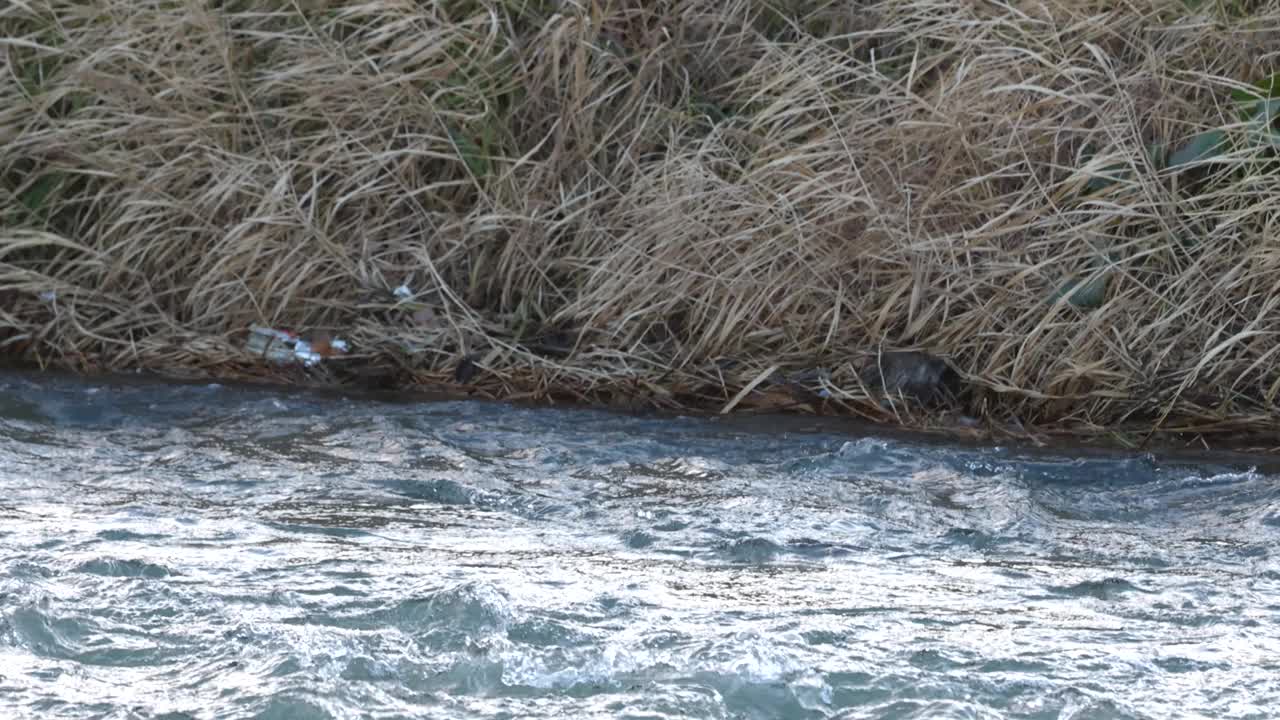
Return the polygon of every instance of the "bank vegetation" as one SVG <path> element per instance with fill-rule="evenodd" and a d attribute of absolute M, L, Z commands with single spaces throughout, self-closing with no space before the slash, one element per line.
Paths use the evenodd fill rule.
<path fill-rule="evenodd" d="M 0 13 L 0 353 L 44 366 L 395 387 L 455 387 L 481 396 L 719 412 L 783 409 L 857 416 L 909 426 L 1103 433 L 1272 431 L 1280 426 L 1280 176 L 1276 159 L 1280 6 L 1242 0 L 375 0 L 359 1 L 8 0 Z M 266 361 L 247 339 L 253 326 L 296 331 L 321 351 L 340 338 L 349 347 L 309 367 Z M 887 358 L 920 383 L 887 377 Z"/>

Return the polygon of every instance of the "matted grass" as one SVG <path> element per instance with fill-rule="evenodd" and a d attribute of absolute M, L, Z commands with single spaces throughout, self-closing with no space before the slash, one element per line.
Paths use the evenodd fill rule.
<path fill-rule="evenodd" d="M 1112 429 L 1271 430 L 1280 425 L 1280 240 L 1276 237 L 1280 177 L 1267 150 L 1237 143 L 1199 166 L 1166 169 L 1149 147 L 1178 147 L 1208 127 L 1242 134 L 1230 94 L 1275 72 L 1280 51 L 1280 10 L 1274 2 L 677 0 L 387 0 L 371 1 L 8 0 L 0 17 L 0 346 L 33 360 L 83 370 L 142 368 L 223 376 L 273 375 L 244 350 L 251 324 L 331 332 L 351 342 L 355 357 L 317 370 L 322 381 L 383 374 L 402 384 L 451 383 L 458 377 L 494 397 L 555 397 L 670 408 L 737 409 L 793 403 L 911 425 L 949 423 L 957 416 L 1083 433 Z M 917 348 L 948 358 L 967 388 L 945 412 L 876 400 L 857 373 L 869 354 Z M 771 382 L 781 374 L 797 378 L 804 391 Z"/>

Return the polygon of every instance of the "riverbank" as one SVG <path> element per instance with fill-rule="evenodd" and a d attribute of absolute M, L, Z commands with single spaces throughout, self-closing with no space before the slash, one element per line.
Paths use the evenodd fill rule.
<path fill-rule="evenodd" d="M 1275 251 L 1274 78 L 1280 14 L 1246 14 L 1235 4 L 1170 2 L 1112 9 L 1085 2 L 955 6 L 912 0 L 835 13 L 820 3 L 619 3 L 479 2 L 337 6 L 327 2 L 176 10 L 149 2 L 94 6 L 45 0 L 0 10 L 0 36 L 13 72 L 0 85 L 0 349 L 18 362 L 89 372 L 142 370 L 176 376 L 454 392 L 471 396 L 689 412 L 797 412 L 850 417 L 907 428 L 1102 439 L 1136 447 L 1157 437 L 1266 446 L 1279 427 L 1280 254 Z M 249 339 L 252 327 L 296 330 L 326 357 L 310 367 L 272 362 Z M 948 370 L 915 385 L 885 377 L 885 360 L 907 350 Z M 338 338 L 349 351 L 323 353 Z"/>

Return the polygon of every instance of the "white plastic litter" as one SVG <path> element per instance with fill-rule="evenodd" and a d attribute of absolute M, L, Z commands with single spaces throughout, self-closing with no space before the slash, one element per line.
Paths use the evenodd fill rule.
<path fill-rule="evenodd" d="M 312 367 L 324 359 L 325 355 L 314 348 L 312 344 L 291 331 L 274 329 L 255 325 L 251 327 L 248 343 L 248 350 L 278 364 L 289 364 L 300 362 L 306 367 Z M 345 353 L 350 349 L 347 342 L 340 339 L 334 339 L 329 342 L 330 349 Z"/>
<path fill-rule="evenodd" d="M 307 341 L 299 339 L 294 344 L 294 355 L 301 361 L 304 366 L 309 367 L 319 363 L 323 358 L 319 353 L 315 352 Z"/>

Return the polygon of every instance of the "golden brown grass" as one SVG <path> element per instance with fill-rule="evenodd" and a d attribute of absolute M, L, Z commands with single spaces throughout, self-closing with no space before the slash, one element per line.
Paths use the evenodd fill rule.
<path fill-rule="evenodd" d="M 383 0 L 373 1 L 8 0 L 0 17 L 0 345 L 35 360 L 82 369 L 144 368 L 226 375 L 258 373 L 243 338 L 252 323 L 333 332 L 349 340 L 365 365 L 394 367 L 402 382 L 449 382 L 464 352 L 481 368 L 472 382 L 495 396 L 559 396 L 717 409 L 786 402 L 770 375 L 823 368 L 804 382 L 831 395 L 824 407 L 914 425 L 940 416 L 871 401 L 856 372 L 869 352 L 917 347 L 947 357 L 969 385 L 953 412 L 1050 428 L 1276 428 L 1280 390 L 1280 174 L 1255 152 L 1234 151 L 1209 169 L 1174 174 L 1147 161 L 1148 143 L 1180 143 L 1201 129 L 1231 125 L 1230 91 L 1275 72 L 1280 47 L 1277 3 L 1077 0 Z M 1071 279 L 1107 276 L 1100 307 L 1078 307 L 1054 294 Z M 1097 192 L 1085 185 L 1118 162 L 1128 173 Z M 416 293 L 408 302 L 391 295 L 403 283 Z"/>

